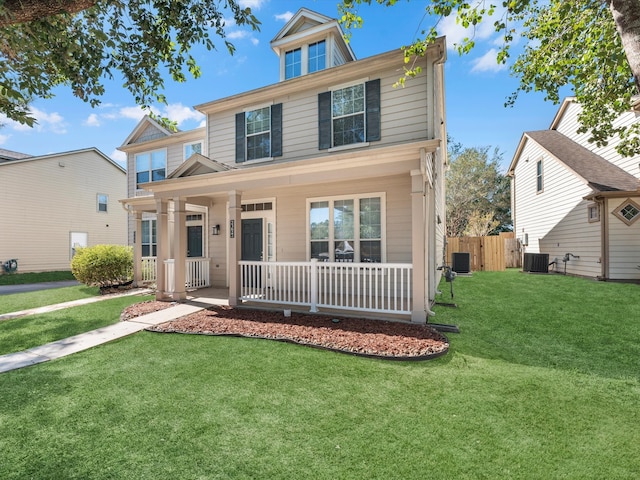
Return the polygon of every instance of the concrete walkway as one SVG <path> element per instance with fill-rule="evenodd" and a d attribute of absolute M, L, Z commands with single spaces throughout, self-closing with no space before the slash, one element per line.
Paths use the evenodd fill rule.
<path fill-rule="evenodd" d="M 123 321 L 88 332 L 23 351 L 0 356 L 0 373 L 2 373 L 37 364 L 76 353 L 143 330 L 147 326 L 160 324 L 198 311 L 213 305 L 229 304 L 226 300 L 222 300 L 211 298 L 190 298 L 188 302 L 175 305 L 166 309 L 141 316 L 128 321 Z M 112 298 L 114 294 L 104 297 L 96 297 L 19 312 L 15 312 L 3 315 L 0 319 L 8 319 L 37 313 L 41 313 Z M 135 290 L 118 296 L 146 293 L 145 291 Z"/>

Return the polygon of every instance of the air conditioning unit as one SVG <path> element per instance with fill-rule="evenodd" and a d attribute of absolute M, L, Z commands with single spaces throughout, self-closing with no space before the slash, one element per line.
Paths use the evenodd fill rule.
<path fill-rule="evenodd" d="M 527 272 L 538 273 L 548 273 L 549 259 L 549 254 L 535 253 L 524 253 L 523 271 Z"/>
<path fill-rule="evenodd" d="M 456 252 L 452 254 L 452 270 L 457 273 L 471 273 L 471 266 L 470 253 L 466 252 Z"/>

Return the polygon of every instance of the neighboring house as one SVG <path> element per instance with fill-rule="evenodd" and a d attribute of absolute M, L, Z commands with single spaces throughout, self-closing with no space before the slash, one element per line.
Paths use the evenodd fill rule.
<path fill-rule="evenodd" d="M 620 140 L 611 139 L 607 147 L 598 147 L 588 142 L 589 133 L 577 133 L 579 126 L 577 118 L 581 108 L 573 98 L 568 98 L 562 104 L 549 129 L 524 133 L 508 171 L 512 185 L 512 211 L 515 232 L 525 245 L 525 252 L 548 254 L 550 263 L 556 261 L 555 268 L 558 272 L 607 280 L 640 280 L 640 156 L 626 158 L 619 155 L 615 149 Z M 615 121 L 622 126 L 640 121 L 638 113 L 631 110 Z"/>
<path fill-rule="evenodd" d="M 129 198 L 122 201 L 132 213 L 130 240 L 135 243 L 136 281 L 157 280 L 158 298 L 185 299 L 187 289 L 205 286 L 228 287 L 230 304 L 250 301 L 278 305 L 306 305 L 312 310 L 343 309 L 354 315 L 389 313 L 425 323 L 441 274 L 444 234 L 444 171 L 446 164 L 446 142 L 443 71 L 446 51 L 444 39 L 438 39 L 417 62 L 423 72 L 400 88 L 393 87 L 406 66 L 400 49 L 358 61 L 344 40 L 338 21 L 301 8 L 270 43 L 280 62 L 280 82 L 269 86 L 196 106 L 206 117 L 206 127 L 186 132 L 170 132 L 148 117 L 142 120 L 120 148 L 128 155 Z"/>
<path fill-rule="evenodd" d="M 127 214 L 118 201 L 126 191 L 126 171 L 94 147 L 81 150 L 38 156 L 31 156 L 0 149 L 0 178 L 2 182 L 0 189 L 0 264 L 12 259 L 18 259 L 18 272 L 70 270 L 70 262 L 75 247 L 99 244 L 127 244 Z"/>

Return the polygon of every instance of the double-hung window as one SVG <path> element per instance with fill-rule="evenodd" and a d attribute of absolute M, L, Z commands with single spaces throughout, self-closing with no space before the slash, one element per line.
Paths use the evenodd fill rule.
<path fill-rule="evenodd" d="M 186 160 L 196 153 L 203 154 L 203 145 L 204 141 L 194 141 L 196 142 L 185 143 L 183 149 L 184 155 L 183 160 Z"/>
<path fill-rule="evenodd" d="M 542 160 L 538 160 L 536 164 L 536 192 L 540 194 L 543 190 L 543 164 Z"/>
<path fill-rule="evenodd" d="M 285 52 L 285 79 L 288 79 L 300 76 L 302 72 L 301 71 L 302 62 L 301 57 L 301 48 L 297 48 L 297 49 Z"/>
<path fill-rule="evenodd" d="M 97 194 L 97 211 L 100 212 L 105 212 L 105 214 L 108 210 L 108 195 L 104 194 Z"/>
<path fill-rule="evenodd" d="M 325 40 L 310 44 L 308 48 L 308 73 L 312 73 L 318 71 L 326 69 L 326 44 Z"/>
<path fill-rule="evenodd" d="M 282 104 L 276 104 L 236 114 L 236 163 L 255 160 L 266 159 L 282 155 Z"/>
<path fill-rule="evenodd" d="M 141 227 L 141 248 L 143 257 L 155 257 L 157 254 L 157 244 L 156 221 L 155 219 L 150 219 L 146 220 L 142 220 Z"/>
<path fill-rule="evenodd" d="M 318 97 L 319 143 L 319 149 L 326 149 L 380 140 L 381 136 L 380 117 L 380 80 L 378 79 L 321 93 Z"/>
<path fill-rule="evenodd" d="M 383 261 L 383 211 L 384 199 L 382 194 L 367 194 L 362 196 L 342 197 L 330 199 L 309 199 L 309 257 L 325 261 L 348 262 L 368 262 L 379 263 Z"/>
<path fill-rule="evenodd" d="M 163 180 L 166 178 L 166 150 L 163 149 L 154 151 L 137 154 L 135 158 L 136 164 L 136 183 L 138 189 L 141 184 Z"/>

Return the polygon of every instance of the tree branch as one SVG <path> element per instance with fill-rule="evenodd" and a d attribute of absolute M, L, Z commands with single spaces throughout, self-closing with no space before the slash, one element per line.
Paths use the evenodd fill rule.
<path fill-rule="evenodd" d="M 0 27 L 29 22 L 51 16 L 65 13 L 74 14 L 94 6 L 98 0 L 0 0 Z"/>

